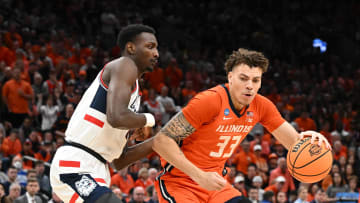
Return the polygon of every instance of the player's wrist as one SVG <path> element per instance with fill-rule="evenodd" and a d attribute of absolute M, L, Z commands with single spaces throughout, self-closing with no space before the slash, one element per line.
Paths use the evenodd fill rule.
<path fill-rule="evenodd" d="M 153 127 L 155 124 L 155 118 L 152 114 L 148 113 L 144 113 L 143 115 L 145 116 L 146 120 L 145 126 L 143 127 Z"/>

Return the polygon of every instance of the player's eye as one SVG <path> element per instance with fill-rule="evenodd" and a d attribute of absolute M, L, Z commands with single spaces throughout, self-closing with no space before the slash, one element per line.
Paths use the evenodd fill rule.
<path fill-rule="evenodd" d="M 243 81 L 247 81 L 248 79 L 244 77 L 240 77 L 240 80 Z"/>

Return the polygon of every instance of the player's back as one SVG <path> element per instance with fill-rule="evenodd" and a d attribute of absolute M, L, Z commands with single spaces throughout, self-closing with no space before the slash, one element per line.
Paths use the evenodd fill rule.
<path fill-rule="evenodd" d="M 65 133 L 67 142 L 69 141 L 81 144 L 97 152 L 109 162 L 120 156 L 127 140 L 126 135 L 129 130 L 121 130 L 113 127 L 108 123 L 106 115 L 107 86 L 102 79 L 102 75 L 106 66 L 97 76 L 90 86 L 85 92 L 75 110 L 71 118 Z M 140 100 L 138 82 L 136 79 L 136 87 L 132 92 L 128 108 L 134 112 L 138 110 L 140 105 Z"/>

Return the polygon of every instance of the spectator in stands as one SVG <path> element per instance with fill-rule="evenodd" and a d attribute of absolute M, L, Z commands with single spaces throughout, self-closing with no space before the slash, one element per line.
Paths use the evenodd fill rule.
<path fill-rule="evenodd" d="M 248 199 L 253 203 L 259 203 L 259 196 L 258 189 L 254 187 L 250 187 L 248 191 Z"/>
<path fill-rule="evenodd" d="M 261 203 L 274 203 L 275 201 L 275 196 L 273 191 L 266 191 L 263 196 L 263 201 L 262 199 Z"/>
<path fill-rule="evenodd" d="M 322 188 L 319 188 L 316 192 L 314 197 L 314 201 L 313 199 L 310 203 L 325 203 L 326 201 L 326 194 Z"/>
<path fill-rule="evenodd" d="M 249 164 L 247 171 L 247 175 L 245 177 L 245 183 L 247 186 L 251 186 L 252 185 L 252 181 L 253 179 L 257 174 L 257 168 L 255 164 L 251 163 L 252 164 Z"/>
<path fill-rule="evenodd" d="M 13 78 L 5 83 L 2 89 L 2 96 L 3 102 L 7 105 L 9 112 L 9 120 L 15 128 L 21 127 L 20 126 L 27 115 L 30 109 L 29 108 L 28 102 L 32 100 L 33 96 L 33 91 L 31 85 L 27 82 L 20 79 L 21 70 L 18 68 L 14 68 L 12 72 L 13 72 Z"/>
<path fill-rule="evenodd" d="M 0 183 L 3 183 L 9 180 L 7 175 L 3 172 L 2 167 L 2 162 L 3 162 L 1 158 L 0 160 Z"/>
<path fill-rule="evenodd" d="M 165 124 L 169 121 L 171 117 L 181 109 L 180 107 L 175 106 L 174 100 L 170 97 L 168 95 L 168 87 L 164 85 L 161 89 L 161 94 L 156 97 L 156 101 L 161 104 L 164 109 L 164 111 L 162 114 L 162 123 Z"/>
<path fill-rule="evenodd" d="M 349 192 L 358 193 L 360 192 L 360 190 L 358 186 L 358 177 L 355 175 L 353 175 L 349 177 L 348 182 L 349 188 Z"/>
<path fill-rule="evenodd" d="M 229 166 L 231 167 L 227 168 L 227 174 L 226 178 L 228 182 L 232 185 L 233 185 L 235 177 L 236 177 L 236 172 L 237 174 L 236 167 L 234 166 Z"/>
<path fill-rule="evenodd" d="M 13 202 L 19 197 L 20 197 L 21 191 L 21 187 L 19 183 L 15 182 L 13 182 L 9 187 L 9 194 L 6 196 L 5 201 L 8 201 L 12 203 Z"/>
<path fill-rule="evenodd" d="M 43 203 L 42 199 L 38 196 L 36 196 L 36 195 L 39 190 L 39 184 L 37 180 L 38 179 L 30 179 L 27 181 L 26 188 L 26 193 L 23 195 L 17 198 L 14 202 L 15 203 L 29 203 L 27 202 L 36 203 Z"/>
<path fill-rule="evenodd" d="M 266 172 L 267 174 L 269 170 L 268 164 L 266 159 L 261 156 L 261 153 L 262 149 L 261 145 L 257 144 L 258 145 L 255 145 L 253 149 L 255 157 L 255 163 L 257 167 L 258 171 L 258 172 L 262 177 L 266 176 Z"/>
<path fill-rule="evenodd" d="M 145 191 L 142 186 L 137 186 L 136 188 L 135 186 L 133 193 L 132 198 L 129 203 L 145 203 Z"/>
<path fill-rule="evenodd" d="M 111 187 L 112 192 L 121 200 L 123 199 L 123 195 L 121 189 L 114 185 Z"/>
<path fill-rule="evenodd" d="M 41 82 L 43 82 L 43 78 L 40 73 L 36 72 L 35 72 L 33 77 L 34 83 L 32 85 L 33 90 L 36 97 L 33 98 L 36 99 L 38 98 L 38 95 L 43 95 L 43 97 L 48 95 L 48 88 Z M 37 104 L 37 101 L 33 101 L 33 103 Z"/>
<path fill-rule="evenodd" d="M 258 200 L 261 201 L 263 200 L 263 195 L 265 191 L 264 190 L 262 187 L 263 183 L 263 181 L 261 177 L 262 176 L 255 176 L 252 180 L 252 185 L 258 189 L 258 192 L 259 196 Z"/>
<path fill-rule="evenodd" d="M 19 138 L 19 131 L 15 129 L 12 129 L 8 137 L 6 137 L 3 141 L 1 145 L 1 150 L 3 154 L 4 157 L 14 156 L 21 152 L 22 148 L 21 142 Z"/>
<path fill-rule="evenodd" d="M 287 196 L 285 192 L 280 191 L 280 193 L 279 191 L 276 197 L 276 203 L 289 203 L 287 200 Z"/>
<path fill-rule="evenodd" d="M 64 134 L 67 127 L 67 125 L 74 111 L 74 105 L 70 103 L 66 105 L 65 109 L 65 113 L 59 116 L 53 127 L 54 131 L 55 129 L 55 134 L 56 136 L 60 136 L 65 137 L 65 134 Z"/>
<path fill-rule="evenodd" d="M 30 140 L 31 139 L 26 139 L 26 140 L 23 144 L 22 150 L 18 156 L 22 157 L 27 156 L 34 158 L 35 158 L 35 154 L 32 149 L 32 144 Z M 23 160 L 23 168 L 26 170 L 33 168 L 33 164 L 32 160 L 28 160 L 27 159 Z"/>
<path fill-rule="evenodd" d="M 247 193 L 247 189 L 245 183 L 245 179 L 242 174 L 240 174 L 235 177 L 233 187 L 240 191 L 242 194 L 243 195 L 246 197 L 248 196 Z"/>
<path fill-rule="evenodd" d="M 50 184 L 50 180 L 48 176 L 45 173 L 45 165 L 43 161 L 39 160 L 40 161 L 36 161 L 35 164 L 36 177 L 38 181 L 40 189 L 39 187 L 39 190 L 40 192 L 48 196 L 49 198 L 51 195 L 52 189 Z"/>
<path fill-rule="evenodd" d="M 165 75 L 166 79 L 164 80 L 169 81 L 169 84 L 170 88 L 174 88 L 180 86 L 180 82 L 181 82 L 183 78 L 183 74 L 182 70 L 178 67 L 178 64 L 176 58 L 172 58 L 169 63 L 165 70 Z"/>
<path fill-rule="evenodd" d="M 268 159 L 269 171 L 267 172 L 271 172 L 273 169 L 277 168 L 278 158 L 278 157 L 275 153 L 271 153 L 268 157 Z"/>
<path fill-rule="evenodd" d="M 43 103 L 43 98 L 41 94 L 38 95 L 38 97 L 37 108 L 42 117 L 41 128 L 42 131 L 50 130 L 54 123 L 56 122 L 58 114 L 61 112 L 62 108 L 62 104 L 60 100 L 60 93 L 58 89 L 54 89 L 54 97 L 52 94 L 48 95 L 45 100 L 47 102 Z M 56 104 L 55 106 L 55 102 L 56 100 Z"/>
<path fill-rule="evenodd" d="M 87 76 L 86 78 L 88 82 L 90 82 L 94 80 L 96 76 L 99 72 L 99 69 L 94 65 L 92 56 L 90 56 L 86 58 L 86 63 L 84 65 L 80 67 L 80 71 L 85 71 Z"/>
<path fill-rule="evenodd" d="M 154 186 L 149 186 L 147 189 L 148 196 L 150 197 L 150 200 L 146 202 L 149 203 L 159 203 L 159 202 L 156 190 L 155 190 Z"/>
<path fill-rule="evenodd" d="M 17 174 L 16 181 L 24 188 L 25 188 L 27 181 L 27 171 L 24 169 L 23 164 L 23 159 L 22 157 L 17 155 L 18 156 L 13 157 L 12 162 L 12 166 L 16 168 L 17 170 Z"/>
<path fill-rule="evenodd" d="M 310 184 L 308 195 L 307 200 L 309 202 L 311 202 L 314 198 L 317 191 L 320 187 L 317 183 L 312 183 L 314 184 Z"/>
<path fill-rule="evenodd" d="M 155 168 L 149 168 L 148 172 L 149 174 L 148 181 L 152 182 L 152 186 L 153 185 L 158 174 L 158 170 Z"/>
<path fill-rule="evenodd" d="M 116 173 L 116 174 L 112 176 L 111 180 L 111 184 L 109 185 L 115 185 L 119 187 L 124 194 L 129 195 L 129 193 L 130 189 L 134 187 L 134 181 L 130 174 L 128 174 L 128 167 L 126 167 L 124 168 Z"/>
<path fill-rule="evenodd" d="M 308 192 L 307 188 L 303 187 L 299 187 L 298 192 L 298 199 L 296 199 L 294 203 L 308 203 L 307 199 L 308 193 Z"/>
<path fill-rule="evenodd" d="M 153 185 L 153 182 L 148 179 L 149 175 L 148 170 L 147 168 L 141 168 L 138 172 L 138 178 L 135 182 L 135 187 L 138 186 L 144 187 L 143 188 L 145 191 L 147 187 Z"/>
<path fill-rule="evenodd" d="M 304 131 L 311 130 L 315 131 L 317 130 L 316 125 L 314 121 L 314 120 L 309 117 L 309 113 L 305 111 L 302 111 L 300 117 L 296 118 L 295 121 L 296 122 L 298 126 L 300 131 Z"/>
<path fill-rule="evenodd" d="M 79 79 L 77 81 L 75 85 L 75 88 L 80 91 L 81 95 L 84 93 L 87 88 L 89 88 L 90 84 L 86 79 L 87 78 L 87 74 L 86 71 L 82 70 L 80 70 L 78 76 Z"/>
<path fill-rule="evenodd" d="M 156 123 L 162 125 L 162 116 L 165 111 L 164 107 L 156 100 L 156 92 L 154 89 L 150 89 L 149 92 L 149 99 L 144 102 L 144 106 L 146 110 L 144 111 L 152 113 L 155 117 Z"/>
<path fill-rule="evenodd" d="M 342 176 L 341 173 L 337 172 L 333 172 L 335 173 L 332 173 L 332 178 L 333 182 L 327 189 L 326 193 L 329 198 L 329 201 L 335 201 L 336 199 L 336 194 L 342 192 L 348 192 L 349 190 L 349 189 L 348 185 L 345 184 Z"/>
<path fill-rule="evenodd" d="M 284 191 L 284 186 L 286 181 L 284 177 L 285 176 L 279 176 L 275 179 L 275 183 L 271 184 L 267 187 L 265 188 L 265 192 L 268 191 L 272 191 L 274 194 L 276 196 L 278 192 L 283 191 Z"/>
<path fill-rule="evenodd" d="M 246 175 L 247 173 L 247 169 L 249 165 L 249 164 L 253 163 L 254 164 L 256 160 L 255 157 L 255 156 L 250 150 L 250 144 L 246 139 L 244 140 L 243 140 L 241 144 L 242 150 L 237 154 L 236 154 L 234 159 L 232 163 L 236 165 L 237 172 L 238 171 Z"/>
<path fill-rule="evenodd" d="M 0 183 L 0 202 L 3 203 L 12 203 L 6 199 L 6 193 L 5 195 L 4 185 L 3 187 L 2 183 Z"/>
<path fill-rule="evenodd" d="M 295 188 L 294 182 L 292 177 L 287 169 L 286 158 L 282 157 L 281 156 L 278 160 L 278 167 L 273 170 L 270 172 L 269 185 L 274 184 L 277 177 L 284 177 L 285 179 L 285 183 L 281 191 L 286 192 L 289 190 L 294 190 Z"/>

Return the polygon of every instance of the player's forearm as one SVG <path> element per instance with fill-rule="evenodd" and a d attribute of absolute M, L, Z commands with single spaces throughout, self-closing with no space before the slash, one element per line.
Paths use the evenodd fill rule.
<path fill-rule="evenodd" d="M 202 175 L 203 171 L 197 167 L 187 159 L 175 141 L 164 134 L 160 132 L 154 138 L 153 145 L 152 147 L 154 151 L 158 153 L 158 154 L 172 165 L 182 171 L 189 176 L 195 181 Z"/>
<path fill-rule="evenodd" d="M 285 122 L 281 125 L 275 130 L 272 133 L 275 137 L 285 148 L 289 149 L 295 142 L 299 140 L 300 135 L 299 134 L 292 126 L 292 125 L 287 122 Z"/>
<path fill-rule="evenodd" d="M 152 121 L 149 120 L 145 115 L 146 114 L 141 114 L 135 113 L 129 110 L 125 110 L 124 112 L 120 113 L 117 115 L 108 115 L 107 119 L 110 125 L 115 128 L 124 129 L 130 129 L 141 128 L 145 126 L 154 126 L 150 124 L 152 123 Z M 153 122 L 155 125 L 155 119 Z"/>
<path fill-rule="evenodd" d="M 141 143 L 135 145 L 125 149 L 127 150 L 123 152 L 120 157 L 114 160 L 113 163 L 116 169 L 119 170 L 140 159 L 143 158 L 152 152 L 153 152 L 152 146 L 153 142 L 153 138 L 150 138 Z"/>

